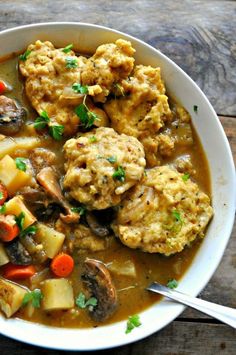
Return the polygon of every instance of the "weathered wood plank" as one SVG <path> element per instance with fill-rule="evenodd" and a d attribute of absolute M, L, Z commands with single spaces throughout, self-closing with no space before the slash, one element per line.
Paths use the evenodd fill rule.
<path fill-rule="evenodd" d="M 207 323 L 201 323 L 191 322 L 187 323 L 180 321 L 175 321 L 167 327 L 159 332 L 143 340 L 133 344 L 115 349 L 100 352 L 101 354 L 108 355 L 192 355 L 211 355 L 215 353 L 231 355 L 235 355 L 236 351 L 236 331 L 231 328 L 221 324 L 216 324 L 210 325 Z M 7 355 L 11 354 L 18 355 L 36 355 L 43 354 L 54 355 L 58 354 L 58 351 L 43 350 L 38 348 L 14 341 L 10 341 L 4 337 L 0 337 L 1 347 L 1 355 Z M 80 355 L 92 354 L 95 352 L 81 352 Z M 72 354 L 69 352 L 64 352 L 64 354 Z"/>
<path fill-rule="evenodd" d="M 132 0 L 128 1 L 122 0 L 113 1 L 101 0 L 67 0 L 48 1 L 34 0 L 0 0 L 0 30 L 15 26 L 37 22 L 56 21 L 75 21 L 88 22 L 108 26 L 128 33 L 140 38 L 161 50 L 183 68 L 199 85 L 210 99 L 218 114 L 227 115 L 236 115 L 236 41 L 235 37 L 236 25 L 234 19 L 236 15 L 236 1 L 224 1 L 186 0 L 182 1 L 168 0 L 164 1 L 140 0 Z"/>

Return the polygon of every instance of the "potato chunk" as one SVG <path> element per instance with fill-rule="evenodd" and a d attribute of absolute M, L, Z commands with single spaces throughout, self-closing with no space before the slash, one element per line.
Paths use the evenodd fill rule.
<path fill-rule="evenodd" d="M 74 300 L 73 289 L 71 285 L 67 279 L 60 278 L 62 279 L 50 279 L 43 282 L 42 287 L 42 292 L 44 296 L 42 303 L 42 306 L 44 310 L 48 311 L 52 310 L 69 309 L 73 307 L 74 305 Z"/>
<path fill-rule="evenodd" d="M 28 184 L 31 179 L 31 176 L 27 173 L 18 169 L 14 160 L 8 155 L 6 155 L 0 162 L 0 180 L 6 187 L 10 195 L 14 195 L 20 188 Z"/>
<path fill-rule="evenodd" d="M 36 236 L 36 241 L 42 244 L 44 250 L 46 254 L 49 258 L 54 258 L 59 252 L 63 244 L 65 238 L 64 234 L 57 231 L 56 230 L 45 225 L 40 223 L 37 227 L 38 227 L 37 233 Z"/>
<path fill-rule="evenodd" d="M 0 152 L 0 158 L 3 158 L 5 155 L 14 153 L 16 150 L 20 150 L 22 149 L 26 150 L 30 150 L 39 146 L 40 146 L 41 142 L 39 138 L 37 137 L 17 137 L 13 139 L 11 137 L 7 137 L 2 140 L 1 139 Z"/>
<path fill-rule="evenodd" d="M 8 318 L 10 317 L 21 307 L 24 296 L 27 293 L 27 289 L 20 286 L 10 281 L 0 278 L 0 307 L 2 311 L 6 316 Z"/>
<path fill-rule="evenodd" d="M 33 224 L 36 220 L 36 219 L 33 215 L 28 209 L 25 205 L 23 201 L 23 197 L 20 195 L 18 195 L 13 198 L 6 203 L 6 214 L 16 215 L 17 216 L 21 213 L 23 212 L 25 217 L 23 227 L 24 229 Z"/>
<path fill-rule="evenodd" d="M 6 264 L 10 261 L 4 248 L 2 243 L 0 243 L 0 266 L 2 266 Z"/>

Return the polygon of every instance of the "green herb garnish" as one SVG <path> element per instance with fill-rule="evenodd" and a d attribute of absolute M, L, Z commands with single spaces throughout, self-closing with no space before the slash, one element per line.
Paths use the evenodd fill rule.
<path fill-rule="evenodd" d="M 96 114 L 91 111 L 90 111 L 85 102 L 86 100 L 86 96 L 85 96 L 82 104 L 81 104 L 75 108 L 75 112 L 80 119 L 80 122 L 83 127 L 88 128 L 89 128 L 93 125 L 95 120 L 99 120 L 99 118 Z"/>
<path fill-rule="evenodd" d="M 53 126 L 49 126 L 49 133 L 54 139 L 58 141 L 62 139 L 63 134 L 64 130 L 64 126 L 62 125 L 51 125 Z"/>
<path fill-rule="evenodd" d="M 195 105 L 193 107 L 194 112 L 197 113 L 198 111 L 198 107 L 199 106 Z"/>
<path fill-rule="evenodd" d="M 115 88 L 119 90 L 122 96 L 125 96 L 124 90 L 122 86 L 117 83 L 113 85 L 116 87 Z"/>
<path fill-rule="evenodd" d="M 169 281 L 168 279 L 167 286 L 168 288 L 173 289 L 177 288 L 178 284 L 178 282 L 174 279 L 170 279 Z"/>
<path fill-rule="evenodd" d="M 105 159 L 110 162 L 112 164 L 116 163 L 117 161 L 117 157 L 115 156 L 111 156 Z"/>
<path fill-rule="evenodd" d="M 15 160 L 15 162 L 17 169 L 18 169 L 25 172 L 27 167 L 26 163 L 24 162 L 24 158 L 17 157 Z"/>
<path fill-rule="evenodd" d="M 35 120 L 34 127 L 36 129 L 40 130 L 46 128 L 48 123 L 50 122 L 50 119 L 46 111 L 42 111 L 39 117 Z"/>
<path fill-rule="evenodd" d="M 25 214 L 26 213 L 22 212 L 17 216 L 15 216 L 15 220 L 18 227 L 19 227 L 20 231 L 23 231 L 24 228 Z"/>
<path fill-rule="evenodd" d="M 82 215 L 80 216 L 85 215 L 86 211 L 86 208 L 84 206 L 80 206 L 78 207 L 73 207 L 72 206 L 71 211 L 79 214 Z"/>
<path fill-rule="evenodd" d="M 68 57 L 64 60 L 66 60 L 66 68 L 69 69 L 73 69 L 78 67 L 78 63 L 76 58 L 72 57 Z"/>
<path fill-rule="evenodd" d="M 40 289 L 36 289 L 34 290 L 29 292 L 25 294 L 25 295 L 22 302 L 22 306 L 26 306 L 29 302 L 32 302 L 33 307 L 36 308 L 40 308 L 40 305 L 43 298 L 43 295 Z"/>
<path fill-rule="evenodd" d="M 37 229 L 37 227 L 35 226 L 28 226 L 27 228 L 21 231 L 19 237 L 24 238 L 26 235 L 31 234 L 29 235 L 34 235 L 36 233 Z"/>
<path fill-rule="evenodd" d="M 89 137 L 89 142 L 93 143 L 97 141 L 97 140 L 96 136 L 92 135 L 94 136 Z"/>
<path fill-rule="evenodd" d="M 177 210 L 173 210 L 175 211 L 172 211 L 172 215 L 176 220 L 176 222 L 181 222 L 182 223 L 183 222 L 181 217 L 180 212 L 177 211 Z"/>
<path fill-rule="evenodd" d="M 30 50 L 26 50 L 24 53 L 19 56 L 19 59 L 22 61 L 26 61 L 29 56 L 31 53 L 31 51 Z"/>
<path fill-rule="evenodd" d="M 72 86 L 72 90 L 73 88 L 74 92 L 82 94 L 88 94 L 88 87 L 89 86 L 85 85 L 84 86 L 79 83 L 75 83 Z"/>
<path fill-rule="evenodd" d="M 184 173 L 184 175 L 182 175 L 182 179 L 185 183 L 190 177 L 190 174 L 188 173 Z"/>
<path fill-rule="evenodd" d="M 122 166 L 118 166 L 114 173 L 113 172 L 112 178 L 122 182 L 126 181 L 125 180 L 125 171 Z"/>
<path fill-rule="evenodd" d="M 0 214 L 2 214 L 6 213 L 6 204 L 5 203 L 1 206 L 0 207 Z"/>
<path fill-rule="evenodd" d="M 0 193 L 0 201 L 3 197 L 3 194 L 1 190 Z"/>
<path fill-rule="evenodd" d="M 96 306 L 97 306 L 98 301 L 97 300 L 95 297 L 92 297 L 86 300 L 85 295 L 81 292 L 78 296 L 75 301 L 76 304 L 79 308 L 84 309 L 87 307 L 92 308 Z"/>
<path fill-rule="evenodd" d="M 139 327 L 142 323 L 141 324 L 139 315 L 135 314 L 136 315 L 129 316 L 128 319 L 125 333 L 127 334 L 131 332 L 134 328 Z"/>
<path fill-rule="evenodd" d="M 73 44 L 70 44 L 68 45 L 64 48 L 61 50 L 65 53 L 68 53 L 72 50 L 73 46 Z"/>

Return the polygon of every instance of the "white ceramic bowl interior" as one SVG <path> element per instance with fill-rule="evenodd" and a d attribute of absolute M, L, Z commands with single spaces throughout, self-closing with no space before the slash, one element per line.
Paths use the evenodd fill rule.
<path fill-rule="evenodd" d="M 112 42 L 119 38 L 129 39 L 136 50 L 136 63 L 161 67 L 164 80 L 168 90 L 188 110 L 192 117 L 193 123 L 200 137 L 209 162 L 212 185 L 214 216 L 209 228 L 205 239 L 191 266 L 181 280 L 179 290 L 195 296 L 204 288 L 216 269 L 221 259 L 230 236 L 234 220 L 235 204 L 235 171 L 231 151 L 225 134 L 214 110 L 207 99 L 195 83 L 174 63 L 159 51 L 137 39 L 117 31 L 94 25 L 79 23 L 47 23 L 20 27 L 0 32 L 0 40 L 1 56 L 24 50 L 28 44 L 38 39 L 52 41 L 55 46 L 63 47 L 69 43 L 73 43 L 75 47 L 81 51 L 93 52 L 98 46 L 104 43 Z M 70 350 L 96 350 L 123 345 L 143 338 L 159 330 L 175 319 L 184 310 L 183 306 L 163 300 L 140 314 L 142 325 L 126 336 L 125 331 L 126 321 L 91 329 L 70 329 L 54 328 L 27 322 L 21 320 L 0 318 L 0 332 L 9 337 L 32 344 L 52 348 Z M 196 114 L 193 109 L 194 104 L 198 106 L 198 111 Z"/>

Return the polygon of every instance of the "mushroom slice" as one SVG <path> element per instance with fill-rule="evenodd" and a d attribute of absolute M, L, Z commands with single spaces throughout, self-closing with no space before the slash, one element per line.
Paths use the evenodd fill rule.
<path fill-rule="evenodd" d="M 64 208 L 66 212 L 66 215 L 60 214 L 60 218 L 66 223 L 75 223 L 79 221 L 79 217 L 80 215 L 78 213 L 72 212 L 71 207 L 69 203 L 64 197 L 62 193 L 61 188 L 58 181 L 57 175 L 54 169 L 50 167 L 44 167 L 37 175 L 37 179 L 41 186 L 44 188 L 48 195 L 50 195 L 53 199 L 56 202 Z"/>
<path fill-rule="evenodd" d="M 24 119 L 26 118 L 26 111 L 23 107 L 18 107 L 15 101 L 14 100 L 3 95 L 1 95 L 0 98 L 0 133 L 6 135 L 13 135 L 19 132 L 21 128 L 24 123 Z"/>
<path fill-rule="evenodd" d="M 105 237 L 109 235 L 110 233 L 110 231 L 108 227 L 104 225 L 100 224 L 98 220 L 94 214 L 88 211 L 87 212 L 85 217 L 88 224 L 90 228 L 94 234 L 100 237 Z"/>
<path fill-rule="evenodd" d="M 28 265 L 32 264 L 32 258 L 29 253 L 20 242 L 17 238 L 13 241 L 8 243 L 6 243 L 5 248 L 9 258 L 12 264 L 19 265 Z"/>
<path fill-rule="evenodd" d="M 110 273 L 104 264 L 98 260 L 92 259 L 87 258 L 84 263 L 84 269 L 83 273 L 81 277 L 82 279 L 89 289 L 91 295 L 95 297 L 98 301 L 97 306 L 93 307 L 93 310 L 89 311 L 89 313 L 92 319 L 98 322 L 104 321 L 110 317 L 114 313 L 117 308 L 117 295 L 115 287 L 113 284 Z"/>

